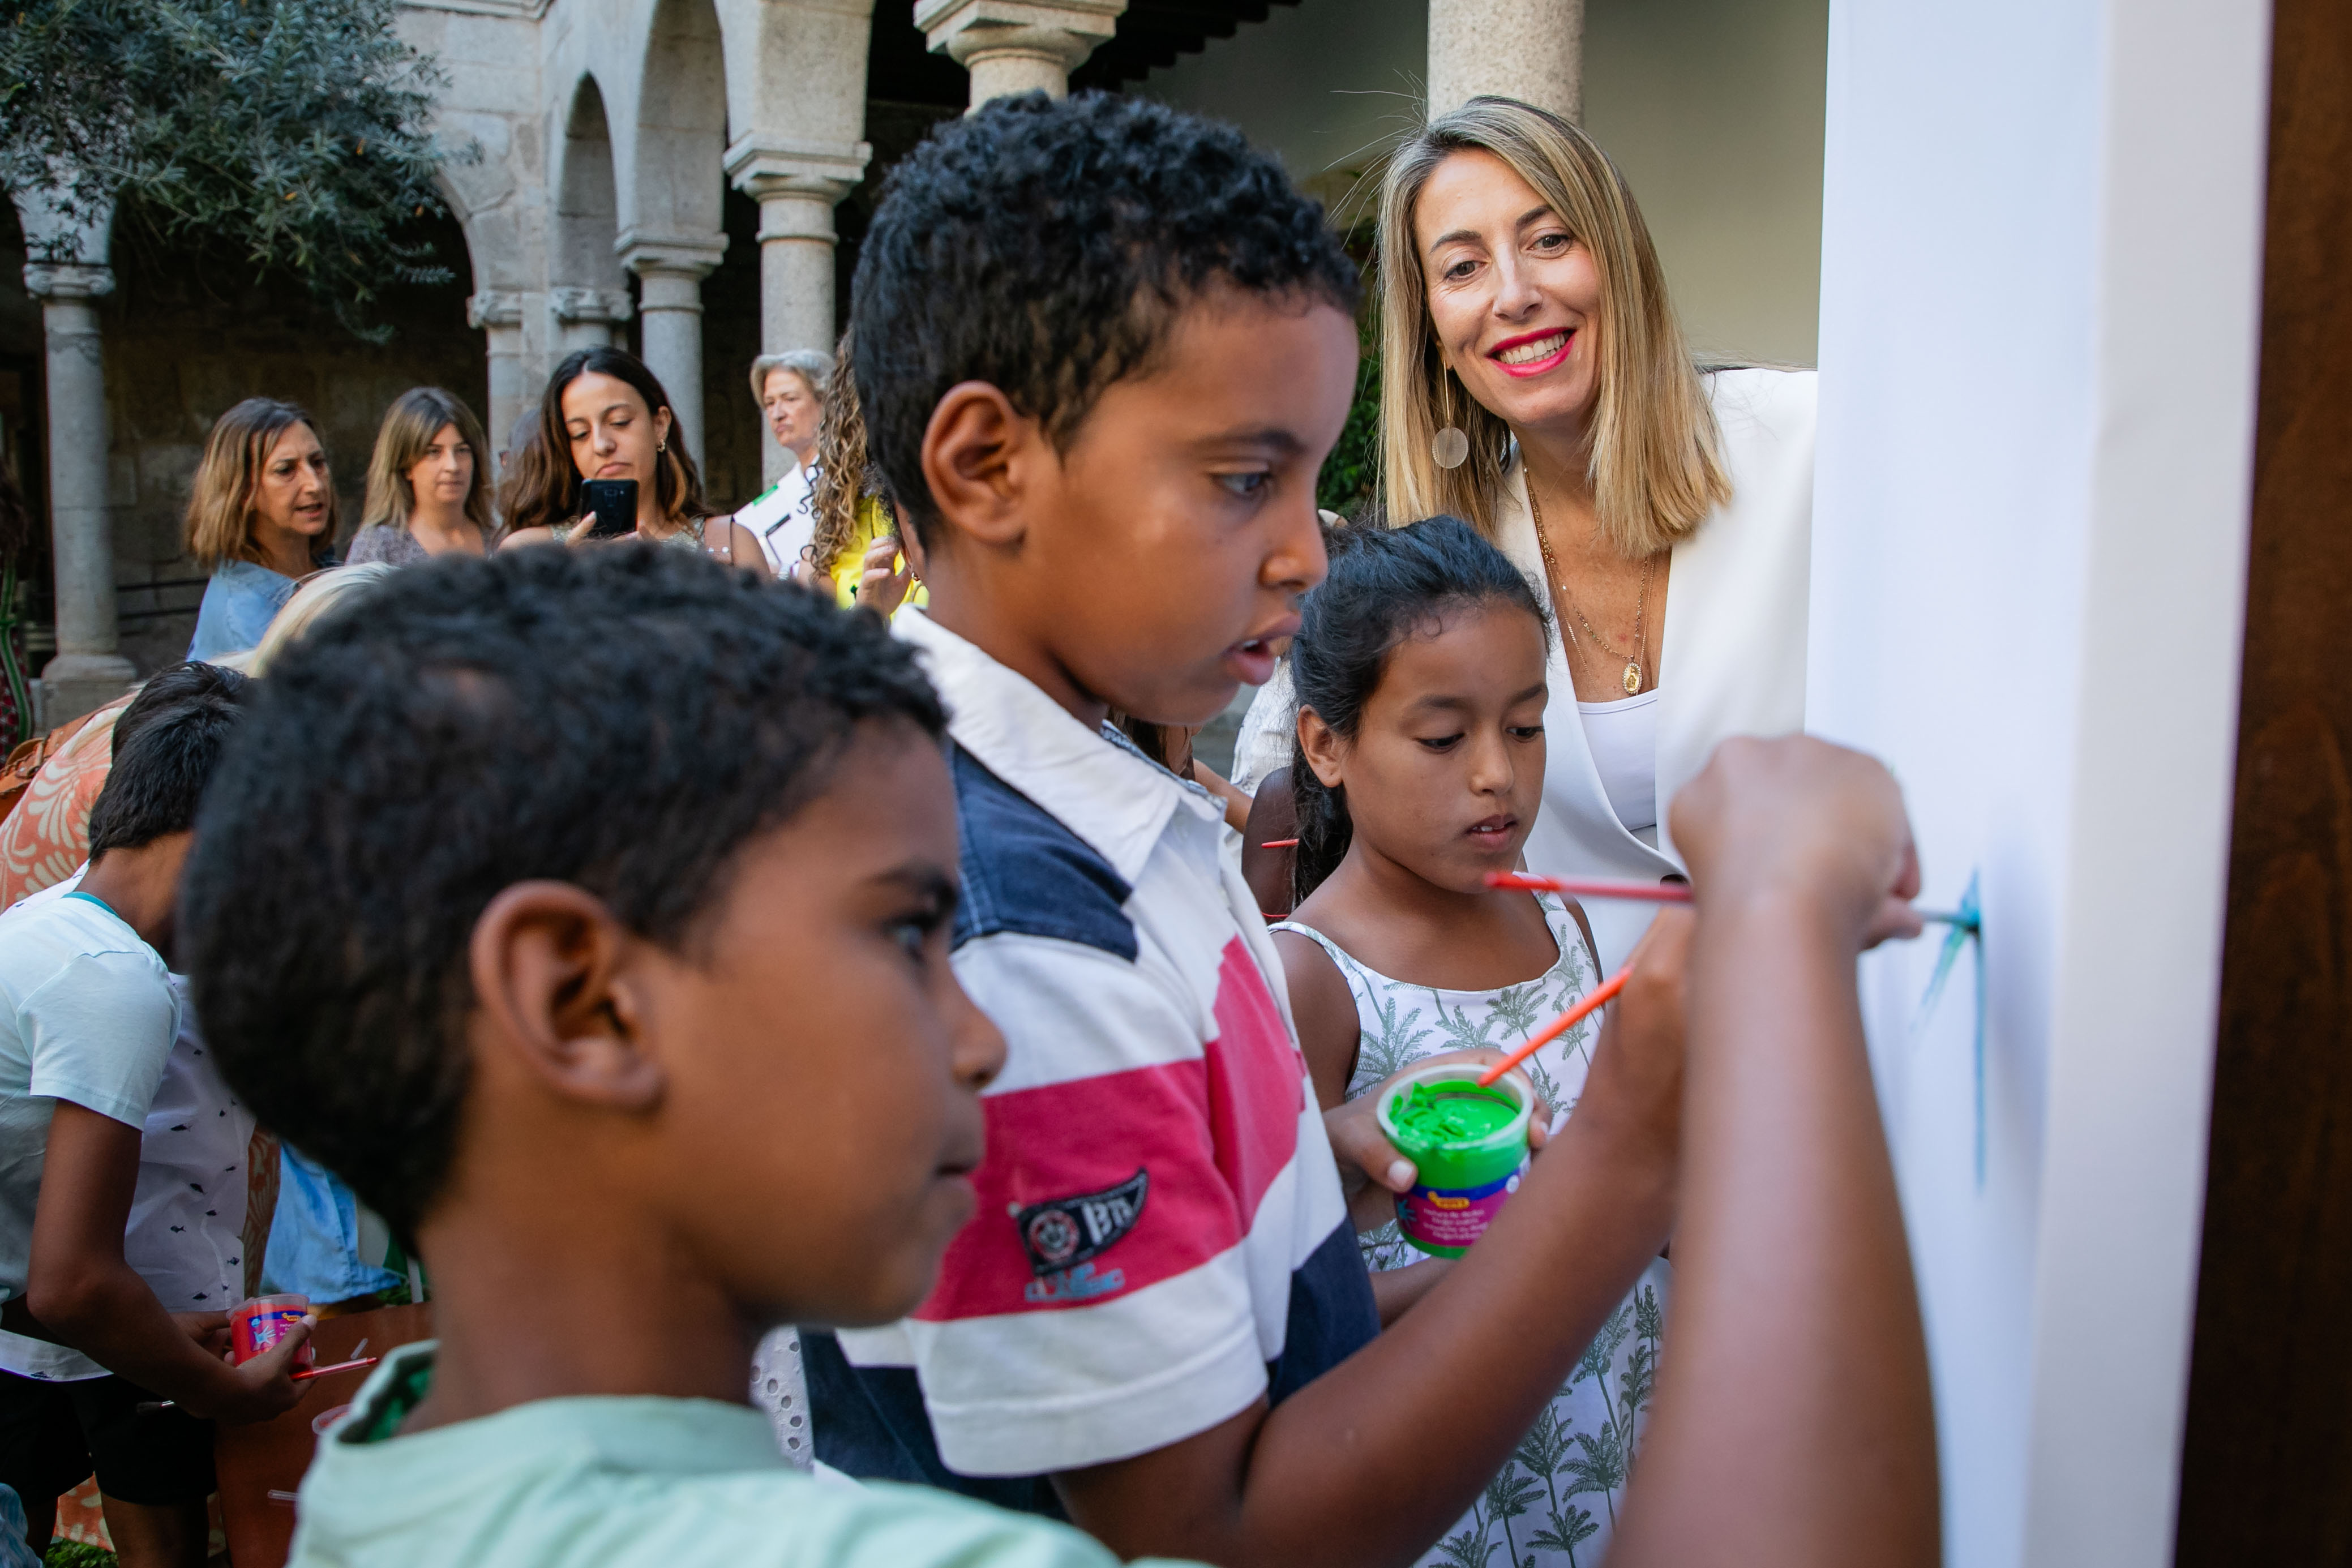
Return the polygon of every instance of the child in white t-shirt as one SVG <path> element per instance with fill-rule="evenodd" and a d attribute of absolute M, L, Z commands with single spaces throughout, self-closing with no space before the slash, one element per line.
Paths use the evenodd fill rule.
<path fill-rule="evenodd" d="M 91 814 L 91 861 L 76 884 L 0 914 L 0 1478 L 26 1500 L 35 1538 L 45 1542 L 55 1498 L 96 1469 L 116 1539 L 146 1561 L 202 1559 L 205 1496 L 213 1489 L 211 1419 L 259 1419 L 292 1405 L 299 1393 L 285 1375 L 299 1342 L 237 1368 L 223 1363 L 227 1310 L 240 1295 L 247 1145 L 252 1124 L 211 1069 L 157 948 L 167 943 L 197 803 L 235 717 L 241 677 L 215 670 L 204 693 L 138 717 Z M 141 1412 L 162 1398 L 178 1408 Z"/>

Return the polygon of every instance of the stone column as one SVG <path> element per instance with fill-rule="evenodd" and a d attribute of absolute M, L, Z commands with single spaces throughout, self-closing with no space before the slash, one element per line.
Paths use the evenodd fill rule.
<path fill-rule="evenodd" d="M 633 229 L 622 235 L 615 246 L 625 267 L 640 278 L 639 310 L 642 357 L 669 395 L 677 429 L 672 438 L 681 439 L 698 465 L 703 460 L 702 310 L 699 294 L 702 279 L 717 266 L 728 241 L 723 234 L 702 237 L 645 237 Z"/>
<path fill-rule="evenodd" d="M 971 73 L 971 106 L 975 109 L 991 99 L 1041 89 L 1057 99 L 1068 93 L 1068 74 L 1117 29 L 1117 18 L 1127 10 L 1128 0 L 917 0 L 914 23 L 926 33 L 931 52 L 948 52 Z"/>
<path fill-rule="evenodd" d="M 553 338 L 559 358 L 585 348 L 609 346 L 622 341 L 621 329 L 631 314 L 631 302 L 625 289 L 601 289 L 566 286 L 551 289 L 548 300 L 554 325 Z"/>
<path fill-rule="evenodd" d="M 835 205 L 861 181 L 872 150 L 867 142 L 842 145 L 746 139 L 729 150 L 725 169 L 734 184 L 759 203 L 761 285 L 761 352 L 766 354 L 803 348 L 830 352 L 836 340 Z M 784 473 L 789 456 L 771 439 L 762 441 L 764 483 L 772 483 Z"/>
<path fill-rule="evenodd" d="M 536 389 L 528 384 L 524 364 L 523 296 L 517 291 L 483 291 L 475 294 L 467 300 L 467 325 L 486 333 L 488 378 L 487 436 L 493 451 L 487 456 L 494 469 L 518 421 L 535 399 Z"/>
<path fill-rule="evenodd" d="M 121 656 L 108 488 L 108 420 L 100 330 L 94 300 L 114 288 L 110 268 L 88 261 L 41 261 L 23 268 L 26 291 L 42 301 L 45 325 L 48 478 L 55 575 L 57 653 L 42 669 L 44 721 L 50 724 L 88 711 L 118 696 L 137 676 L 131 664 Z"/>
<path fill-rule="evenodd" d="M 1471 97 L 1488 94 L 1516 98 L 1550 110 L 1573 121 L 1580 120 L 1580 60 L 1584 0 L 1429 0 L 1427 92 L 1431 117 L 1460 106 Z"/>

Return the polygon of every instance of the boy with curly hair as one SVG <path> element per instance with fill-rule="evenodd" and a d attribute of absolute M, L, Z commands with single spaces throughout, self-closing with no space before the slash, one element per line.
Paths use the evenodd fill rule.
<path fill-rule="evenodd" d="M 922 1295 L 942 1246 L 970 1214 L 982 1130 L 975 1095 L 1002 1062 L 1002 1039 L 957 984 L 946 952 L 957 896 L 956 826 L 934 691 L 876 621 L 667 549 L 618 547 L 444 559 L 387 580 L 362 615 L 331 617 L 276 665 L 199 820 L 182 912 L 198 1007 L 226 1076 L 261 1119 L 342 1177 L 419 1249 L 434 1280 L 436 1342 L 388 1354 L 303 1481 L 293 1560 L 300 1565 L 830 1563 L 847 1568 L 1110 1568 L 1106 1553 L 1074 1531 L 925 1490 L 826 1486 L 787 1466 L 747 1393 L 752 1343 L 774 1322 L 887 1322 Z"/>
<path fill-rule="evenodd" d="M 897 166 L 863 248 L 854 295 L 855 373 L 875 455 L 916 530 L 931 604 L 897 619 L 946 698 L 968 896 L 955 932 L 957 974 L 1009 1038 L 1009 1068 L 984 1097 L 990 1137 L 977 1216 L 950 1245 L 938 1287 L 903 1325 L 803 1340 L 818 1456 L 854 1474 L 924 1481 L 1076 1521 L 1118 1552 L 1298 1566 L 1412 1563 L 1479 1494 L 1668 1232 L 1680 1031 L 1670 961 L 1633 990 L 1578 1109 L 1483 1245 L 1396 1325 L 1381 1332 L 1332 1147 L 1384 1185 L 1410 1184 L 1392 1149 L 1339 1111 L 1327 1130 L 1296 1047 L 1278 963 L 1212 799 L 1124 745 L 1106 716 L 1197 726 L 1268 674 L 1325 563 L 1314 489 L 1356 382 L 1358 275 L 1312 203 L 1236 132 L 1135 98 L 1000 99 L 934 136 Z M 1493 1376 L 1495 1346 L 1508 1345 L 1516 1375 Z"/>

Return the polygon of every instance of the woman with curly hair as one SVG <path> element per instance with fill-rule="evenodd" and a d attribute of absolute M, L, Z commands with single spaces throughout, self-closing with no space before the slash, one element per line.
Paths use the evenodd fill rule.
<path fill-rule="evenodd" d="M 813 535 L 792 574 L 793 580 L 814 587 L 831 587 L 841 605 L 861 605 L 887 617 L 904 604 L 927 605 L 929 596 L 919 582 L 919 560 L 908 552 L 900 510 L 880 469 L 868 457 L 866 422 L 852 369 L 852 338 L 845 331 L 836 350 L 836 370 L 818 436 L 812 495 Z"/>

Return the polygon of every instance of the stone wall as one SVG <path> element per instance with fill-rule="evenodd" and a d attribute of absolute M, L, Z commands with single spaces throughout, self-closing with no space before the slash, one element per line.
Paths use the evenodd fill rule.
<path fill-rule="evenodd" d="M 462 237 L 450 223 L 430 236 L 454 279 L 442 286 L 390 288 L 379 309 L 395 335 L 382 346 L 357 340 L 293 282 L 262 277 L 232 250 L 177 242 L 165 248 L 127 221 L 119 226 L 112 258 L 117 289 L 100 306 L 109 411 L 109 478 L 123 651 L 142 674 L 184 655 L 205 582 L 180 542 L 189 486 L 213 420 L 243 396 L 268 395 L 300 404 L 321 423 L 347 530 L 356 527 L 368 460 L 383 408 L 400 393 L 421 383 L 443 385 L 479 409 L 487 391 L 480 336 L 465 323 L 467 264 Z M 38 309 L 23 293 L 19 260 L 0 258 L 0 352 L 38 353 Z M 16 346 L 30 320 L 30 351 Z"/>

